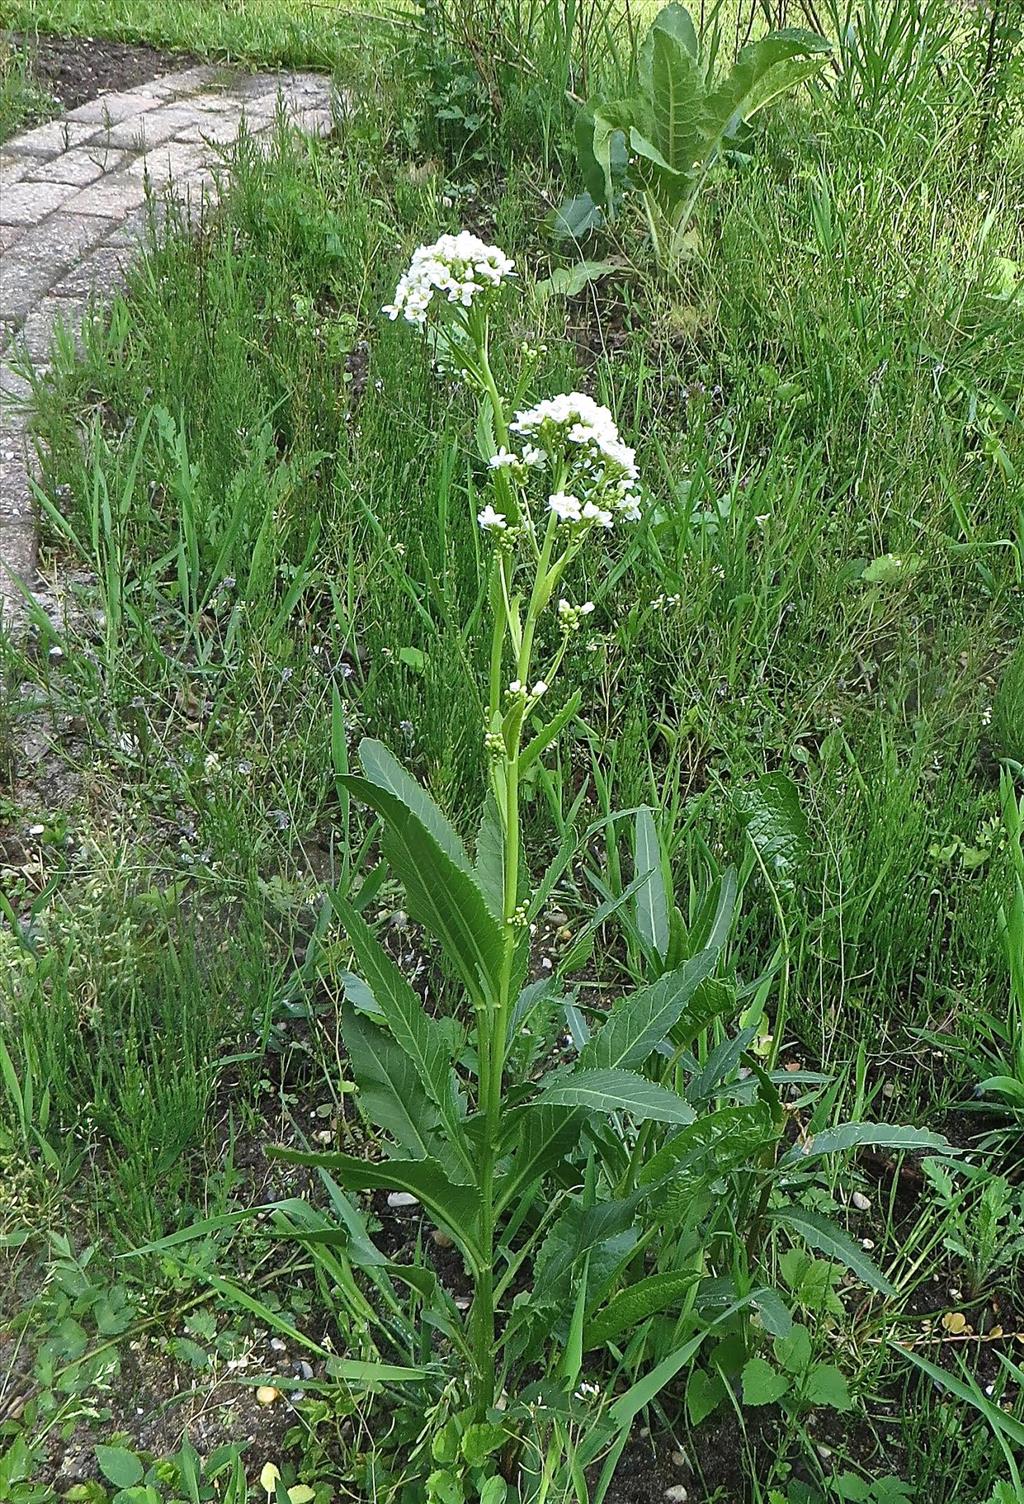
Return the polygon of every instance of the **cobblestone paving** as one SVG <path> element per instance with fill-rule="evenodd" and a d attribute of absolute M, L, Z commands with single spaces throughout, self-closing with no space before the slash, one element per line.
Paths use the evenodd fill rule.
<path fill-rule="evenodd" d="M 11 620 L 22 598 L 16 579 L 31 585 L 35 569 L 36 523 L 29 476 L 34 459 L 27 433 L 29 383 L 19 371 L 26 361 L 44 371 L 58 326 L 74 336 L 94 299 L 106 300 L 120 288 L 152 214 L 158 211 L 167 192 L 192 209 L 216 198 L 216 166 L 244 123 L 254 137 L 269 132 L 281 107 L 299 130 L 324 135 L 331 129 L 333 98 L 329 80 L 314 74 L 245 75 L 217 66 L 201 66 L 161 76 L 129 91 L 107 93 L 0 146 L 0 621 Z"/>

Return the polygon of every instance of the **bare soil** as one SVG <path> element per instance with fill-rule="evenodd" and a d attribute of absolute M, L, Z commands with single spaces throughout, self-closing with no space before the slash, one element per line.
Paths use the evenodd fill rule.
<path fill-rule="evenodd" d="M 200 60 L 193 54 L 170 52 L 144 45 L 133 45 L 81 37 L 29 36 L 23 33 L 3 32 L 0 37 L 28 58 L 29 70 L 39 87 L 54 98 L 62 110 L 71 110 L 105 92 L 130 89 L 170 71 L 192 65 Z"/>

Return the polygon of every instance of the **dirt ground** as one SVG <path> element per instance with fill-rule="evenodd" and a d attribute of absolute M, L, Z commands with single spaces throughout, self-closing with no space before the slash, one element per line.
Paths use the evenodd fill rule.
<path fill-rule="evenodd" d="M 80 37 L 29 36 L 12 32 L 0 32 L 0 37 L 18 51 L 27 53 L 31 73 L 41 88 L 54 97 L 62 109 L 71 110 L 105 91 L 130 89 L 159 75 L 200 61 L 193 54 L 167 52 L 145 45 L 132 45 Z"/>

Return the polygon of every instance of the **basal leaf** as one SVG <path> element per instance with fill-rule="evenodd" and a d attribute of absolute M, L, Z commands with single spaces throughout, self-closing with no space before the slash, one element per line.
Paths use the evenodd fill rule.
<path fill-rule="evenodd" d="M 267 1151 L 270 1156 L 291 1163 L 315 1167 L 337 1176 L 345 1189 L 358 1190 L 380 1189 L 405 1191 L 416 1197 L 430 1215 L 464 1251 L 472 1263 L 478 1268 L 482 1260 L 479 1238 L 480 1195 L 476 1187 L 451 1181 L 442 1165 L 432 1158 L 375 1162 L 343 1153 L 321 1153 L 295 1150 L 274 1146 Z"/>
<path fill-rule="evenodd" d="M 639 49 L 638 66 L 641 83 L 646 93 L 650 94 L 653 51 L 656 34 L 661 33 L 675 40 L 696 60 L 699 56 L 699 41 L 690 13 L 682 4 L 672 3 L 663 8 L 655 18 Z"/>
<path fill-rule="evenodd" d="M 622 1111 L 637 1119 L 669 1123 L 687 1124 L 693 1121 L 693 1109 L 676 1093 L 632 1071 L 619 1069 L 583 1069 L 550 1081 L 529 1104 L 529 1108 L 555 1106 L 573 1107 L 605 1115 L 611 1112 Z"/>
<path fill-rule="evenodd" d="M 698 1186 L 752 1159 L 760 1148 L 776 1136 L 771 1114 L 766 1105 L 759 1102 L 747 1106 L 727 1107 L 706 1115 L 678 1132 L 644 1163 L 638 1176 L 639 1184 L 651 1188 L 671 1180 L 673 1193 L 682 1196 L 694 1193 Z"/>
<path fill-rule="evenodd" d="M 702 127 L 710 150 L 717 150 L 725 136 L 730 135 L 742 121 L 748 121 L 767 104 L 805 79 L 817 73 L 825 64 L 831 51 L 830 45 L 824 38 L 806 30 L 790 29 L 772 33 L 742 48 L 730 72 L 707 99 Z"/>
<path fill-rule="evenodd" d="M 797 1234 L 806 1245 L 848 1268 L 865 1284 L 879 1293 L 892 1297 L 896 1294 L 895 1288 L 862 1248 L 841 1229 L 822 1215 L 806 1207 L 793 1205 L 771 1213 L 772 1218 Z"/>
<path fill-rule="evenodd" d="M 700 983 L 709 975 L 717 960 L 717 951 L 702 951 L 677 970 L 667 974 L 648 986 L 640 988 L 617 1002 L 600 1030 L 593 1036 L 582 1051 L 579 1064 L 581 1069 L 619 1069 L 641 1064 L 672 1031 Z"/>
<path fill-rule="evenodd" d="M 685 178 L 691 173 L 703 147 L 701 129 L 705 100 L 704 74 L 699 62 L 675 35 L 655 27 L 651 55 L 650 97 L 655 126 L 654 141 L 670 172 Z"/>

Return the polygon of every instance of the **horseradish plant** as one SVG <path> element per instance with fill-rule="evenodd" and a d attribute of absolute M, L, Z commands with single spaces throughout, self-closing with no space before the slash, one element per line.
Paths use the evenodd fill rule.
<path fill-rule="evenodd" d="M 509 413 L 491 370 L 489 314 L 515 273 L 507 256 L 464 232 L 418 249 L 386 312 L 430 335 L 439 366 L 461 374 L 480 399 L 489 494 L 476 519 L 489 545 L 490 644 L 488 701 L 480 738 L 490 786 L 473 855 L 440 808 L 380 742 L 360 744 L 361 777 L 342 772 L 344 789 L 380 817 L 384 859 L 405 888 L 407 912 L 439 945 L 462 996 L 434 1016 L 368 928 L 357 897 L 332 896 L 359 969 L 343 1009 L 343 1035 L 362 1109 L 383 1133 L 385 1158 L 278 1150 L 285 1159 L 319 1167 L 341 1226 L 308 1209 L 284 1217 L 338 1287 L 384 1365 L 365 1365 L 366 1378 L 427 1385 L 417 1414 L 434 1416 L 432 1496 L 460 1497 L 466 1469 L 491 1468 L 487 1498 L 494 1504 L 511 1476 L 529 1496 L 527 1456 L 508 1441 L 536 1418 L 523 1396 L 528 1374 L 548 1376 L 542 1409 L 556 1390 L 577 1403 L 585 1354 L 614 1345 L 633 1386 L 609 1405 L 592 1451 L 574 1458 L 581 1468 L 604 1446 L 621 1447 L 633 1416 L 713 1333 L 722 1338 L 755 1311 L 774 1336 L 787 1336 L 793 1319 L 776 1293 L 752 1275 L 767 1233 L 778 1226 L 847 1261 L 877 1290 L 889 1287 L 857 1245 L 814 1212 L 789 1204 L 818 1156 L 860 1140 L 849 1124 L 812 1153 L 778 1154 L 785 1117 L 776 1082 L 755 1057 L 755 1027 L 728 1034 L 737 994 L 727 975 L 714 975 L 730 925 L 719 911 L 653 982 L 615 1000 L 590 1031 L 556 980 L 527 983 L 531 927 L 575 852 L 570 841 L 532 889 L 519 835 L 521 784 L 579 705 L 578 693 L 544 724 L 540 716 L 573 635 L 586 629 L 591 603 L 572 599 L 573 561 L 644 516 L 636 460 L 607 409 L 582 392 L 563 393 Z M 345 1192 L 373 1189 L 410 1195 L 461 1254 L 473 1291 L 466 1317 L 425 1265 L 394 1266 L 369 1242 L 365 1225 Z M 547 1043 L 564 1008 L 578 1052 L 570 1064 L 552 1064 Z M 421 1305 L 418 1335 L 396 1290 L 404 1285 Z M 622 894 L 627 903 L 653 875 L 641 871 Z M 791 1182 L 789 1200 L 772 1200 L 781 1173 Z M 353 1267 L 381 1299 L 368 1300 Z M 907 1130 L 880 1130 L 896 1143 Z"/>
<path fill-rule="evenodd" d="M 672 3 L 658 14 L 638 53 L 638 93 L 626 98 L 598 100 L 581 109 L 576 123 L 577 150 L 587 192 L 561 207 L 554 219 L 555 230 L 579 238 L 606 219 L 613 220 L 624 191 L 639 191 L 659 269 L 674 275 L 687 251 L 689 230 L 700 192 L 725 152 L 742 144 L 750 122 L 768 104 L 821 70 L 831 49 L 823 38 L 803 29 L 777 30 L 741 49 L 729 73 L 717 81 L 712 77 L 713 61 L 704 55 L 688 10 Z"/>

